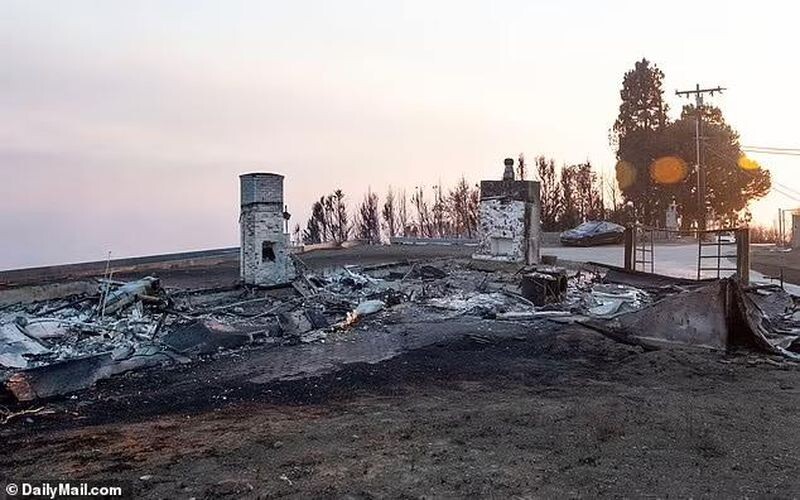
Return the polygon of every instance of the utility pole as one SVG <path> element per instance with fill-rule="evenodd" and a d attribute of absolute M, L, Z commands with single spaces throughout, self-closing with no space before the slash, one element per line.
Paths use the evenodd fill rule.
<path fill-rule="evenodd" d="M 703 104 L 703 95 L 707 93 L 712 96 L 716 93 L 721 93 L 726 89 L 721 87 L 701 89 L 699 84 L 696 84 L 696 88 L 692 90 L 676 91 L 676 95 L 688 97 L 694 94 L 696 101 L 696 163 L 697 185 L 698 223 L 698 229 L 702 231 L 706 229 L 706 220 L 707 216 L 706 212 L 705 191 L 705 174 L 702 168 L 701 157 L 702 110 Z"/>

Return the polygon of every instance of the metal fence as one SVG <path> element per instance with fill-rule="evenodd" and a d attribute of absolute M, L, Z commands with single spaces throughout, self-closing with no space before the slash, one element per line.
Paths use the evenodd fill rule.
<path fill-rule="evenodd" d="M 724 272 L 735 272 L 741 283 L 749 284 L 750 254 L 750 235 L 749 228 L 726 228 L 697 231 L 679 231 L 640 225 L 626 227 L 624 263 L 625 269 L 654 273 L 656 256 L 654 243 L 658 235 L 671 234 L 678 236 L 689 236 L 697 239 L 698 248 L 696 266 L 696 276 L 698 280 L 709 277 L 721 278 Z M 729 259 L 735 260 L 735 266 L 730 263 Z"/>

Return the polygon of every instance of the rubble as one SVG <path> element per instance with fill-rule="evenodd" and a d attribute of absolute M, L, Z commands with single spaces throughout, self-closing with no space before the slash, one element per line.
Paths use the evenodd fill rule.
<path fill-rule="evenodd" d="M 24 334 L 16 323 L 0 325 L 0 365 L 12 368 L 26 368 L 29 363 L 27 357 L 47 352 L 48 349 L 35 340 Z"/>
<path fill-rule="evenodd" d="M 596 304 L 588 309 L 588 313 L 595 317 L 606 318 L 610 318 L 623 313 L 630 312 L 640 309 L 651 300 L 647 292 L 637 288 L 625 285 L 611 283 L 607 284 L 601 284 L 592 285 L 590 296 L 591 304 Z"/>
<path fill-rule="evenodd" d="M 590 320 L 585 323 L 610 334 L 615 338 L 627 340 L 649 346 L 663 346 L 673 344 L 689 345 L 717 349 L 724 349 L 728 346 L 729 334 L 727 326 L 727 314 L 724 296 L 726 292 L 726 282 L 721 280 L 699 289 L 672 295 L 645 307 L 641 307 L 643 292 L 620 285 L 616 285 L 612 290 L 617 290 L 621 293 L 597 292 L 593 291 L 592 295 L 607 301 L 590 310 L 590 315 L 597 310 L 604 314 L 595 315 L 599 318 L 611 318 L 600 320 Z M 630 309 L 620 311 L 625 304 Z"/>
<path fill-rule="evenodd" d="M 127 282 L 102 280 L 97 292 L 39 302 L 10 305 L 0 310 L 0 379 L 19 401 L 63 395 L 89 387 L 97 381 L 132 370 L 200 360 L 226 352 L 261 345 L 333 342 L 369 331 L 368 327 L 419 320 L 442 321 L 461 316 L 526 324 L 533 321 L 578 322 L 624 342 L 663 346 L 677 344 L 725 349 L 749 339 L 751 347 L 789 357 L 800 356 L 800 317 L 793 298 L 778 288 L 740 289 L 724 280 L 698 282 L 589 266 L 567 268 L 541 265 L 520 268 L 500 263 L 491 268 L 476 267 L 473 261 L 453 259 L 422 262 L 401 261 L 368 266 L 348 266 L 313 272 L 299 265 L 297 278 L 290 284 L 265 288 L 243 286 L 190 290 L 166 289 L 155 276 Z M 729 294 L 735 297 L 747 331 L 730 330 Z"/>
<path fill-rule="evenodd" d="M 6 388 L 20 401 L 27 401 L 59 395 L 66 394 L 90 387 L 99 380 L 129 371 L 163 364 L 171 359 L 167 354 L 158 352 L 148 353 L 142 352 L 123 359 L 115 359 L 114 353 L 107 353 L 81 358 L 72 359 L 17 372 L 6 381 Z"/>
<path fill-rule="evenodd" d="M 162 343 L 177 353 L 198 355 L 212 353 L 222 349 L 231 349 L 243 346 L 252 342 L 254 337 L 253 333 L 244 331 L 216 320 L 208 319 L 203 319 L 173 331 L 161 338 Z"/>
<path fill-rule="evenodd" d="M 158 301 L 161 299 L 154 295 L 160 293 L 160 281 L 154 277 L 147 277 L 140 280 L 128 283 L 124 283 L 115 290 L 104 293 L 98 306 L 97 311 L 101 316 L 108 314 L 112 314 L 132 304 L 138 300 L 145 300 Z M 109 284 L 106 284 L 106 291 Z"/>
<path fill-rule="evenodd" d="M 532 301 L 534 305 L 541 306 L 550 303 L 559 303 L 563 301 L 566 295 L 568 286 L 566 274 L 564 269 L 550 266 L 539 266 L 535 271 L 524 274 L 521 281 L 521 292 L 524 297 Z"/>

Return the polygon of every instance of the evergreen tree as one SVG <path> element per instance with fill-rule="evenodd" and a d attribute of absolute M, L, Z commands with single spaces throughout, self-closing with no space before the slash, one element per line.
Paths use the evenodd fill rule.
<path fill-rule="evenodd" d="M 664 100 L 662 85 L 664 74 L 658 67 L 645 58 L 635 63 L 634 69 L 629 71 L 624 75 L 622 88 L 620 92 L 621 102 L 617 119 L 612 130 L 612 141 L 617 147 L 618 168 L 629 169 L 625 174 L 626 182 L 620 186 L 624 199 L 632 202 L 642 222 L 649 224 L 658 224 L 667 205 L 661 192 L 660 186 L 650 181 L 649 169 L 654 160 L 665 155 L 664 133 L 669 123 L 667 113 L 668 107 Z"/>

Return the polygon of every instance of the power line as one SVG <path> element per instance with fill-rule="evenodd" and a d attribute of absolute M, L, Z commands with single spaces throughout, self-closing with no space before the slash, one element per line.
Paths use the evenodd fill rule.
<path fill-rule="evenodd" d="M 780 183 L 773 178 L 771 181 L 771 186 L 776 192 L 794 200 L 800 202 L 800 191 L 790 186 Z M 727 162 L 736 163 L 735 159 L 725 157 L 725 155 L 719 152 L 717 149 L 706 144 L 706 149 L 715 156 L 720 159 Z M 756 172 L 745 170 L 741 170 L 753 176 Z"/>
<path fill-rule="evenodd" d="M 787 185 L 778 182 L 773 179 L 772 180 L 772 184 L 777 187 L 782 189 L 785 191 L 792 193 L 796 196 L 800 197 L 800 191 L 797 190 Z"/>
<path fill-rule="evenodd" d="M 676 95 L 687 97 L 694 95 L 696 103 L 696 128 L 695 132 L 696 146 L 696 155 L 698 210 L 699 217 L 698 222 L 698 229 L 704 230 L 706 225 L 705 180 L 701 160 L 701 138 L 702 118 L 703 98 L 704 94 L 708 94 L 712 96 L 716 93 L 721 93 L 726 89 L 719 86 L 712 88 L 701 89 L 698 83 L 694 90 L 676 91 Z"/>
<path fill-rule="evenodd" d="M 779 194 L 780 194 L 796 202 L 800 202 L 800 196 L 790 194 L 776 186 L 772 186 L 772 189 Z"/>
<path fill-rule="evenodd" d="M 761 154 L 779 155 L 790 156 L 800 156 L 800 151 L 793 152 L 793 151 L 764 150 L 759 150 L 754 148 L 742 148 L 742 150 L 752 153 Z"/>
<path fill-rule="evenodd" d="M 800 148 L 793 148 L 771 147 L 764 147 L 758 146 L 746 145 L 741 147 L 743 149 L 766 150 L 776 151 L 795 152 L 800 152 Z"/>

